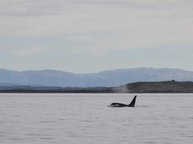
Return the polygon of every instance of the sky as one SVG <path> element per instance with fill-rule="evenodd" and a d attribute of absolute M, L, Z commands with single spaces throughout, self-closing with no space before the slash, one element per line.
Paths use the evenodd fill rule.
<path fill-rule="evenodd" d="M 0 0 L 0 68 L 16 70 L 31 70 L 52 69 L 73 72 L 96 72 L 113 69 L 141 67 L 170 68 L 178 68 L 193 71 L 193 0 Z"/>

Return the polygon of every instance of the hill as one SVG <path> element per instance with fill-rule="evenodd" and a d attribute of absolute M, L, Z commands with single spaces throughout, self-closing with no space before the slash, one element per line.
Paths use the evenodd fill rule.
<path fill-rule="evenodd" d="M 142 81 L 162 81 L 171 80 L 173 79 L 177 81 L 193 81 L 193 72 L 191 71 L 187 71 L 179 69 L 172 69 L 164 68 L 160 69 L 150 68 L 133 68 L 129 69 L 122 69 L 107 71 L 105 71 L 97 73 L 72 73 L 60 71 L 51 70 L 29 71 L 15 71 L 3 69 L 0 69 L 0 86 L 9 85 L 14 85 L 37 86 L 43 86 L 52 87 L 56 86 L 61 87 L 114 87 L 126 84 L 126 83 L 130 83 Z"/>

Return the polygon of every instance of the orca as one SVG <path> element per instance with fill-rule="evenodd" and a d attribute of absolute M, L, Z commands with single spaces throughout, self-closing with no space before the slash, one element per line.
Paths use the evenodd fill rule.
<path fill-rule="evenodd" d="M 136 94 L 130 104 L 126 105 L 128 104 L 118 103 L 112 103 L 108 106 L 113 107 L 135 107 L 135 104 L 137 95 Z"/>

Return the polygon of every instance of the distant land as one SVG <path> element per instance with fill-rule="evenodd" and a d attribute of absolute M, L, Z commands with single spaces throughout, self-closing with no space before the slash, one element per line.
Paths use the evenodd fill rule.
<path fill-rule="evenodd" d="M 170 81 L 151 82 L 140 82 L 132 83 L 120 86 L 121 87 L 115 87 L 114 90 L 115 92 L 117 88 L 117 91 L 129 93 L 193 93 L 193 82 L 187 81 L 182 82 L 178 82 L 174 80 L 172 80 Z"/>
<path fill-rule="evenodd" d="M 100 72 L 96 73 L 72 73 L 60 71 L 52 70 L 48 70 L 26 71 L 17 71 L 4 69 L 0 69 L 0 85 L 1 87 L 8 86 L 14 86 L 43 87 L 74 87 L 85 88 L 89 87 L 90 88 L 95 87 L 93 88 L 100 87 L 117 87 L 121 85 L 124 85 L 128 83 L 132 83 L 144 81 L 144 82 L 161 81 L 175 80 L 180 82 L 181 81 L 193 81 L 193 71 L 188 71 L 180 69 L 176 69 L 162 68 L 158 69 L 154 68 L 131 68 L 127 69 L 121 69 L 105 71 Z"/>
<path fill-rule="evenodd" d="M 47 87 L 25 86 L 1 86 L 0 89 L 0 93 L 193 93 L 193 82 L 188 81 L 182 82 L 178 82 L 174 80 L 169 81 L 151 82 L 140 82 L 130 83 L 128 84 L 115 87 L 89 87 L 85 88 L 75 87 Z"/>

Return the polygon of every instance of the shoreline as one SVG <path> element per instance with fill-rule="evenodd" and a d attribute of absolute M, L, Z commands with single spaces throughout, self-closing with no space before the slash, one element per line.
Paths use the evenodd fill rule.
<path fill-rule="evenodd" d="M 151 82 L 142 82 L 130 83 L 128 84 L 115 87 L 85 87 L 87 88 L 79 87 L 56 87 L 36 86 L 0 86 L 0 93 L 193 93 L 193 82 L 188 81 L 184 82 L 178 82 L 173 80 L 171 81 Z"/>

